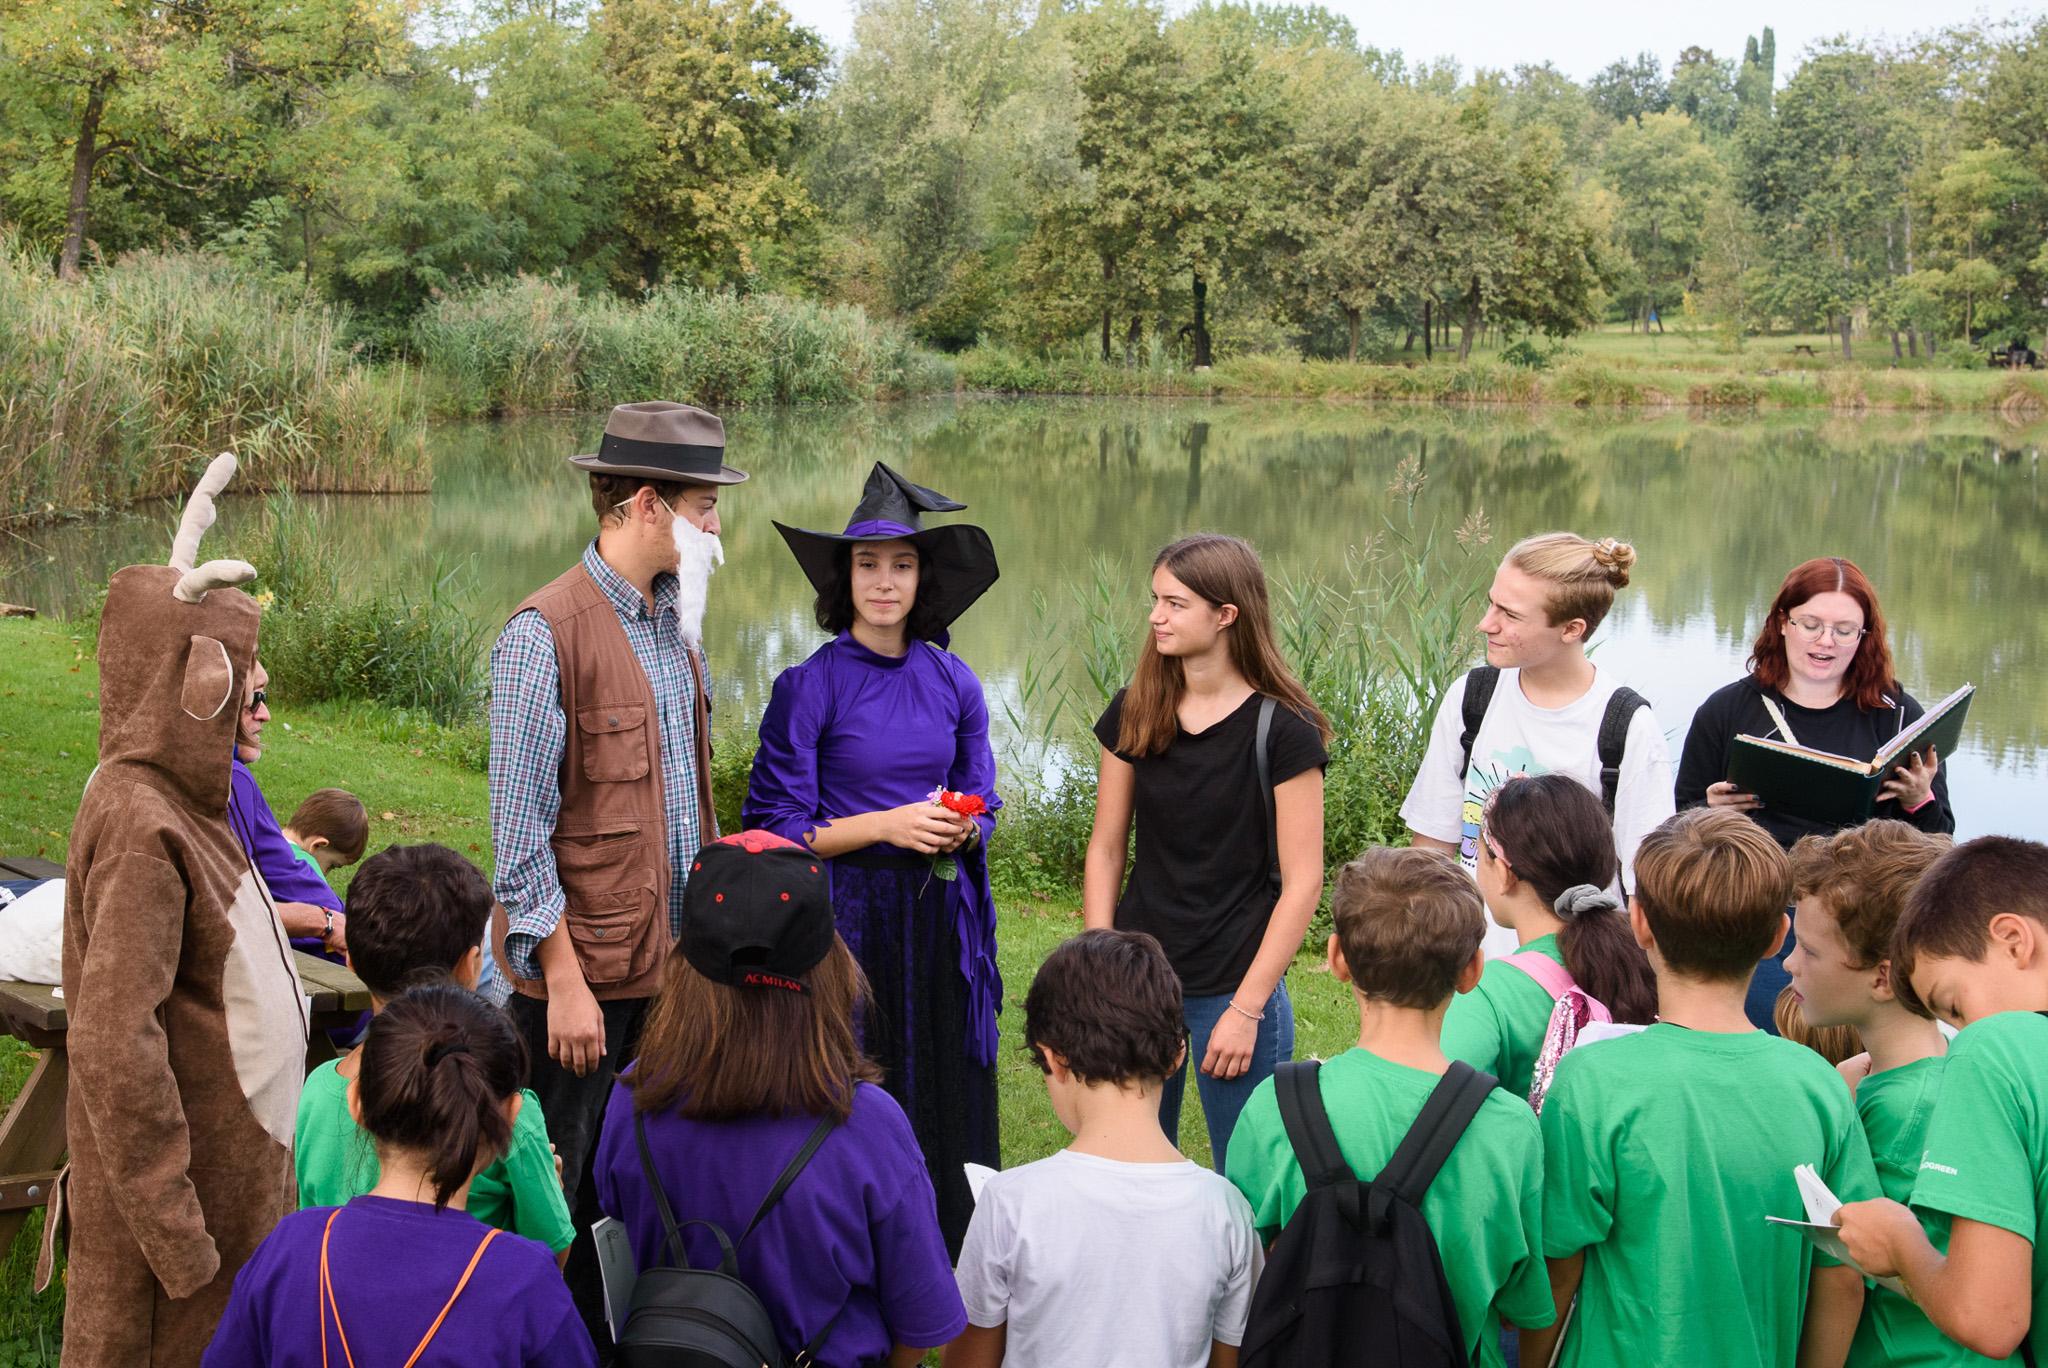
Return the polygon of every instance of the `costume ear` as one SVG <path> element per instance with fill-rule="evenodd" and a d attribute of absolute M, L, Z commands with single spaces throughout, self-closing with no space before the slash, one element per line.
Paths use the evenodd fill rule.
<path fill-rule="evenodd" d="M 190 638 L 181 691 L 180 705 L 187 715 L 199 721 L 210 721 L 228 704 L 234 689 L 234 672 L 225 646 L 217 639 L 195 635 Z"/>

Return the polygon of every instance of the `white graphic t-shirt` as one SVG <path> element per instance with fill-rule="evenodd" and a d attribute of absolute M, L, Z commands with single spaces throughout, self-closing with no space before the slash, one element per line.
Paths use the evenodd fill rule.
<path fill-rule="evenodd" d="M 1502 669 L 1488 710 L 1474 739 L 1469 770 L 1459 774 L 1466 676 L 1451 684 L 1434 721 L 1426 754 L 1400 812 L 1409 829 L 1434 839 L 1458 842 L 1460 860 L 1468 871 L 1476 869 L 1480 818 L 1487 795 L 1508 777 L 1559 772 L 1571 775 L 1597 796 L 1601 791 L 1598 733 L 1609 698 L 1622 683 L 1596 666 L 1593 686 L 1577 700 L 1555 710 L 1535 707 L 1521 691 L 1518 668 Z M 1649 706 L 1635 712 L 1628 732 L 1616 796 L 1614 830 L 1625 885 L 1633 887 L 1632 859 L 1643 836 L 1674 813 L 1672 766 L 1666 740 Z M 1485 945 L 1489 957 L 1515 953 L 1518 941 L 1513 931 L 1491 924 Z"/>

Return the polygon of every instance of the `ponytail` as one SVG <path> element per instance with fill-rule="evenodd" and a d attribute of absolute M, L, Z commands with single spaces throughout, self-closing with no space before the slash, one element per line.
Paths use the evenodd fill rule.
<path fill-rule="evenodd" d="M 472 992 L 448 983 L 415 988 L 388 1004 L 372 1021 L 361 1051 L 358 1087 L 362 1127 L 380 1144 L 422 1153 L 434 1186 L 436 1207 L 442 1207 L 474 1174 L 486 1157 L 504 1153 L 512 1130 L 502 1104 L 523 1087 L 527 1066 L 525 1045 L 505 1015 Z"/>
<path fill-rule="evenodd" d="M 1657 1003 L 1653 972 L 1616 899 L 1604 890 L 1616 881 L 1620 870 L 1610 820 L 1599 798 L 1569 775 L 1553 774 L 1512 778 L 1493 791 L 1484 816 L 1486 831 L 1499 846 L 1511 874 L 1548 903 L 1564 925 L 1557 940 L 1566 969 L 1584 991 L 1607 1006 L 1616 1022 L 1645 1025 L 1655 1019 Z"/>

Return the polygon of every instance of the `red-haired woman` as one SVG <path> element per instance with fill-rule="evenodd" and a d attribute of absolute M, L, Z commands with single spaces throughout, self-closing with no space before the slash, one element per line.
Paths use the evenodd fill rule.
<path fill-rule="evenodd" d="M 1750 673 L 1710 695 L 1696 713 L 1684 745 L 1674 792 L 1678 807 L 1724 806 L 1745 812 L 1787 848 L 1806 834 L 1831 834 L 1835 827 L 1768 807 L 1726 781 L 1728 756 L 1734 737 L 1743 734 L 1786 741 L 1855 758 L 1867 758 L 1925 711 L 1897 682 L 1876 592 L 1862 571 L 1847 558 L 1825 557 L 1807 561 L 1791 570 L 1773 601 L 1747 661 Z M 1883 787 L 1873 817 L 1900 819 L 1928 832 L 1951 833 L 1955 824 L 1940 756 L 1930 749 L 1896 768 Z M 1750 1019 L 1768 1030 L 1775 996 L 1787 980 L 1781 961 L 1794 943 L 1789 936 L 1779 959 L 1761 967 L 1750 989 Z"/>
<path fill-rule="evenodd" d="M 1234 1121 L 1254 1087 L 1292 1055 L 1295 1026 L 1283 979 L 1321 895 L 1323 865 L 1323 780 L 1329 725 L 1284 661 L 1274 639 L 1265 576 L 1254 549 L 1234 537 L 1204 534 L 1179 540 L 1161 551 L 1153 565 L 1148 631 L 1131 684 L 1117 694 L 1094 728 L 1101 746 L 1098 804 L 1083 877 L 1085 925 L 1148 932 L 1159 940 L 1183 984 L 1185 1018 L 1216 1170 L 1222 1171 Z M 1269 844 L 1267 798 L 1260 785 L 1256 750 L 1262 700 L 1273 699 L 1266 744 L 1275 836 Z M 1186 1065 L 1163 1090 L 1160 1118 L 1169 1138 L 1177 1140 Z M 1123 882 L 1133 820 L 1137 833 L 1130 880 Z"/>

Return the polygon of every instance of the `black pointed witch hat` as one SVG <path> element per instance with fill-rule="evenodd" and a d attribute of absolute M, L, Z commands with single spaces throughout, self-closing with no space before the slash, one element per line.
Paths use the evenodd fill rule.
<path fill-rule="evenodd" d="M 984 529 L 967 523 L 924 527 L 921 514 L 963 511 L 966 505 L 912 482 L 879 461 L 869 474 L 861 499 L 842 533 L 830 533 L 774 523 L 814 588 L 822 595 L 835 589 L 848 568 L 841 548 L 862 542 L 905 540 L 918 547 L 921 558 L 918 599 L 937 615 L 941 625 L 949 626 L 998 579 L 999 571 L 992 543 Z"/>

